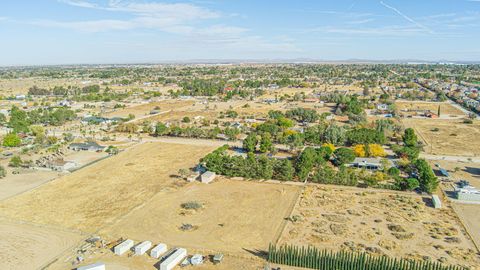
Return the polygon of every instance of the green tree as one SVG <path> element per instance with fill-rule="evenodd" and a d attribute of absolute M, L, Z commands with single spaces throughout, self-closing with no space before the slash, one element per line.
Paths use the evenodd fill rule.
<path fill-rule="evenodd" d="M 8 124 L 10 128 L 12 128 L 15 133 L 24 132 L 22 133 L 27 133 L 29 129 L 29 120 L 28 120 L 26 112 L 22 110 L 15 106 L 12 106 L 12 108 L 10 114 L 10 119 Z"/>
<path fill-rule="evenodd" d="M 414 130 L 411 128 L 407 128 L 404 132 L 403 141 L 406 147 L 417 147 L 418 143 L 417 135 L 416 135 Z"/>
<path fill-rule="evenodd" d="M 19 136 L 15 133 L 11 132 L 13 133 L 8 133 L 3 139 L 3 146 L 8 147 L 16 147 L 20 145 L 21 144 L 21 140 Z"/>
<path fill-rule="evenodd" d="M 155 127 L 155 134 L 156 136 L 160 136 L 164 135 L 168 133 L 168 127 L 164 124 L 160 122 L 158 122 Z"/>
<path fill-rule="evenodd" d="M 275 162 L 274 167 L 274 178 L 280 180 L 287 181 L 291 181 L 293 178 L 295 174 L 295 170 L 293 166 L 291 161 L 287 159 L 280 159 Z"/>
<path fill-rule="evenodd" d="M 274 150 L 274 149 L 270 133 L 263 133 L 261 137 L 259 148 L 260 152 L 264 153 L 271 152 Z"/>
<path fill-rule="evenodd" d="M 353 150 L 349 148 L 339 148 L 334 151 L 335 159 L 335 164 L 339 166 L 345 164 L 347 164 L 353 162 L 355 158 L 355 154 Z"/>
<path fill-rule="evenodd" d="M 423 159 L 419 159 L 414 162 L 417 171 L 419 184 L 420 189 L 430 194 L 433 193 L 436 189 L 439 183 L 437 178 L 434 174 L 432 169 L 428 163 Z"/>
<path fill-rule="evenodd" d="M 250 133 L 243 141 L 243 148 L 249 152 L 255 152 L 258 141 L 256 133 Z"/>
<path fill-rule="evenodd" d="M 297 158 L 296 165 L 295 163 L 296 167 L 297 174 L 300 180 L 304 181 L 308 177 L 312 170 L 315 164 L 317 159 L 317 155 L 315 149 L 310 147 L 308 147 L 304 149 L 304 150 Z"/>

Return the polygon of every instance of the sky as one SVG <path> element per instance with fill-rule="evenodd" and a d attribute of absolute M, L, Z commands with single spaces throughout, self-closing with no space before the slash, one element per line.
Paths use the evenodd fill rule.
<path fill-rule="evenodd" d="M 0 0 L 0 66 L 19 65 L 88 64 L 155 63 L 177 61 L 212 60 L 287 60 L 301 59 L 322 60 L 345 60 L 356 59 L 379 60 L 398 60 L 413 59 L 433 61 L 480 61 L 480 0 L 245 0 L 13 0 Z"/>

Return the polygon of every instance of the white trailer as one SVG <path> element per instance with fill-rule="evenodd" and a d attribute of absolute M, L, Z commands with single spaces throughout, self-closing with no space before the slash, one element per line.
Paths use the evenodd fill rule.
<path fill-rule="evenodd" d="M 160 243 L 150 251 L 150 256 L 153 258 L 157 259 L 163 254 L 167 251 L 167 245 L 162 243 Z"/>
<path fill-rule="evenodd" d="M 118 245 L 114 247 L 114 253 L 117 255 L 121 255 L 130 250 L 134 245 L 134 241 L 129 239 L 127 239 Z"/>
<path fill-rule="evenodd" d="M 105 270 L 106 268 L 105 269 L 105 265 L 104 263 L 98 262 L 98 263 L 87 265 L 82 267 L 78 267 L 77 270 Z"/>
<path fill-rule="evenodd" d="M 207 184 L 211 182 L 215 179 L 216 175 L 216 173 L 214 172 L 208 171 L 204 173 L 201 176 L 201 181 L 202 183 L 206 183 Z"/>
<path fill-rule="evenodd" d="M 440 198 L 439 199 L 438 195 L 432 195 L 432 201 L 434 208 L 441 208 L 442 206 Z"/>
<path fill-rule="evenodd" d="M 187 250 L 183 248 L 179 248 L 174 252 L 160 264 L 159 270 L 170 270 L 172 269 L 184 259 L 187 255 Z"/>
<path fill-rule="evenodd" d="M 152 246 L 152 242 L 148 241 L 145 241 L 135 246 L 134 252 L 135 250 L 135 255 L 142 255 L 146 253 L 151 247 Z"/>

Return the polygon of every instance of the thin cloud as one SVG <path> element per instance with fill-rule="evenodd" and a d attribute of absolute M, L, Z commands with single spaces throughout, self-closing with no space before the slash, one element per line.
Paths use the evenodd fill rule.
<path fill-rule="evenodd" d="M 385 3 L 386 2 L 380 1 L 380 4 L 389 9 L 393 11 L 406 20 L 417 26 L 422 29 L 430 33 L 433 33 L 433 31 L 429 28 L 422 24 L 418 22 L 406 15 L 396 8 Z"/>

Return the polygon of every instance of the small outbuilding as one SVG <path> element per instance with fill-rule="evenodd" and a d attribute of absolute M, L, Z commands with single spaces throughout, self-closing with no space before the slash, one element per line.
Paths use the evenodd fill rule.
<path fill-rule="evenodd" d="M 432 201 L 434 208 L 441 208 L 442 206 L 440 198 L 439 199 L 438 195 L 432 195 Z"/>
<path fill-rule="evenodd" d="M 127 239 L 118 245 L 114 247 L 114 253 L 117 255 L 121 255 L 130 250 L 134 245 L 134 241 L 129 239 Z"/>
<path fill-rule="evenodd" d="M 151 247 L 152 246 L 152 242 L 148 241 L 145 241 L 135 246 L 134 251 L 135 251 L 135 255 L 142 255 L 146 253 Z"/>
<path fill-rule="evenodd" d="M 170 270 L 172 269 L 182 261 L 187 255 L 187 250 L 183 248 L 178 248 L 160 264 L 159 269 L 160 270 Z"/>
<path fill-rule="evenodd" d="M 105 270 L 105 264 L 101 262 L 96 263 L 80 267 L 77 268 L 77 270 Z"/>
<path fill-rule="evenodd" d="M 216 264 L 221 263 L 223 259 L 224 255 L 220 253 L 219 254 L 215 254 L 213 257 L 213 263 Z"/>
<path fill-rule="evenodd" d="M 206 183 L 207 184 L 211 182 L 216 178 L 216 173 L 214 172 L 208 171 L 204 173 L 201 176 L 201 181 L 202 183 Z"/>
<path fill-rule="evenodd" d="M 167 252 L 167 245 L 162 243 L 161 243 L 156 246 L 150 251 L 150 256 L 153 258 L 157 259 L 163 254 L 166 252 Z"/>

